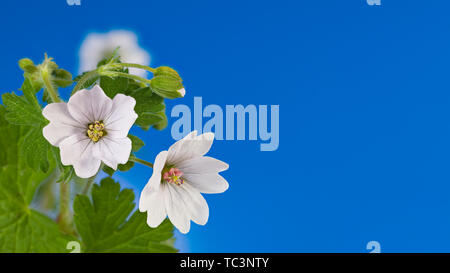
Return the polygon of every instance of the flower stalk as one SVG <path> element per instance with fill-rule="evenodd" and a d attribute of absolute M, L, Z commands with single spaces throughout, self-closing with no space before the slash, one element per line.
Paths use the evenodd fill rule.
<path fill-rule="evenodd" d="M 139 163 L 148 167 L 153 168 L 153 163 L 151 163 L 149 162 L 138 158 L 133 155 L 131 155 L 129 159 L 129 161 L 130 161 L 134 162 Z"/>
<path fill-rule="evenodd" d="M 73 231 L 72 222 L 73 224 L 72 217 L 70 210 L 70 186 L 69 182 L 63 182 L 61 183 L 60 184 L 60 212 L 58 218 L 58 222 L 61 230 L 68 234 L 72 233 Z"/>
<path fill-rule="evenodd" d="M 101 72 L 102 75 L 112 77 L 121 77 L 136 80 L 136 81 L 146 83 L 148 84 L 152 81 L 135 75 L 116 71 L 109 71 L 107 72 Z"/>
<path fill-rule="evenodd" d="M 78 91 L 82 89 L 83 85 L 88 81 L 99 76 L 97 69 L 91 71 L 84 74 L 81 78 L 77 83 L 72 92 L 72 95 Z"/>
<path fill-rule="evenodd" d="M 51 82 L 50 77 L 48 70 L 44 68 L 45 69 L 41 69 L 41 77 L 45 87 L 45 89 L 48 93 L 50 97 L 53 102 L 61 102 L 61 100 L 59 97 L 58 93 Z"/>
<path fill-rule="evenodd" d="M 113 64 L 108 64 L 109 67 L 121 67 L 119 68 L 128 67 L 137 68 L 148 71 L 153 73 L 156 72 L 156 69 L 152 68 L 151 67 L 139 64 L 131 63 L 115 63 Z"/>
<path fill-rule="evenodd" d="M 70 210 L 70 183 L 60 183 L 60 205 L 59 209 L 58 222 L 60 227 L 64 232 L 69 233 L 73 232 L 72 223 L 73 225 L 72 216 Z M 62 101 L 59 97 L 58 92 L 54 87 L 51 81 L 48 68 L 46 64 L 47 60 L 51 60 L 46 57 L 46 60 L 43 66 L 40 70 L 41 77 L 44 85 L 49 95 L 52 102 L 57 103 Z"/>

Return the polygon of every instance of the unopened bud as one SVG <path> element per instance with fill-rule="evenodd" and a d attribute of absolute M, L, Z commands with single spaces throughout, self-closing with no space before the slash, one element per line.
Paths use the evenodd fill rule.
<path fill-rule="evenodd" d="M 31 74 L 37 71 L 37 67 L 34 64 L 32 60 L 27 58 L 22 58 L 24 59 L 19 60 L 19 67 L 24 71 Z"/>

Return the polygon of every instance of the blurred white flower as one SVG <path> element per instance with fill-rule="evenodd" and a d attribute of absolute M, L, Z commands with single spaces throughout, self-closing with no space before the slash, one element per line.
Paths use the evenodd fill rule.
<path fill-rule="evenodd" d="M 107 33 L 92 33 L 87 36 L 83 42 L 79 51 L 80 63 L 79 73 L 95 69 L 97 66 L 98 62 L 105 58 L 110 56 L 117 47 L 119 47 L 118 53 L 121 57 L 122 62 L 142 64 L 148 66 L 150 63 L 150 54 L 139 46 L 136 34 L 130 31 L 124 30 L 114 30 Z M 134 68 L 129 69 L 130 74 L 146 77 L 147 72 L 143 70 Z"/>
<path fill-rule="evenodd" d="M 221 193 L 227 190 L 229 186 L 227 181 L 217 173 L 228 169 L 228 164 L 211 157 L 203 156 L 210 150 L 214 137 L 214 133 L 207 133 L 197 136 L 197 131 L 193 131 L 188 135 L 171 146 L 168 151 L 163 151 L 158 154 L 154 163 L 152 176 L 143 190 L 140 197 L 139 206 L 139 210 L 143 212 L 147 211 L 147 222 L 150 227 L 156 227 L 168 216 L 173 225 L 183 233 L 187 233 L 190 228 L 190 220 L 200 225 L 205 225 L 209 216 L 209 209 L 207 204 L 201 193 Z"/>
<path fill-rule="evenodd" d="M 73 165 L 76 175 L 82 178 L 88 178 L 94 176 L 98 171 L 102 162 L 115 170 L 118 164 L 125 164 L 128 160 L 131 152 L 132 142 L 127 136 L 130 129 L 138 117 L 134 110 L 136 102 L 134 98 L 119 93 L 112 99 L 106 96 L 100 86 L 96 85 L 90 90 L 84 89 L 77 92 L 69 99 L 68 103 L 50 103 L 43 110 L 43 116 L 51 122 L 43 128 L 43 135 L 51 144 L 60 148 L 61 161 L 63 165 Z"/>

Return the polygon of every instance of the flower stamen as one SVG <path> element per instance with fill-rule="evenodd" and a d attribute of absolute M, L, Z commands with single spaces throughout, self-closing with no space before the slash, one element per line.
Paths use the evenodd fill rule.
<path fill-rule="evenodd" d="M 103 121 L 95 121 L 94 123 L 90 123 L 86 132 L 88 137 L 94 142 L 98 142 L 102 137 L 106 135 L 105 127 Z"/>
<path fill-rule="evenodd" d="M 181 176 L 184 174 L 177 168 L 170 168 L 170 170 L 163 170 L 163 174 L 162 177 L 165 182 L 174 184 L 178 186 L 180 186 L 184 183 L 184 179 Z"/>

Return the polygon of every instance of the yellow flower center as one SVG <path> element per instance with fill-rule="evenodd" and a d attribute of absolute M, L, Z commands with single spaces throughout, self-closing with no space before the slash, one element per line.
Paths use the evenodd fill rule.
<path fill-rule="evenodd" d="M 102 137 L 106 135 L 105 127 L 103 121 L 95 121 L 95 122 L 88 125 L 88 128 L 86 132 L 88 137 L 94 142 L 98 142 Z"/>

